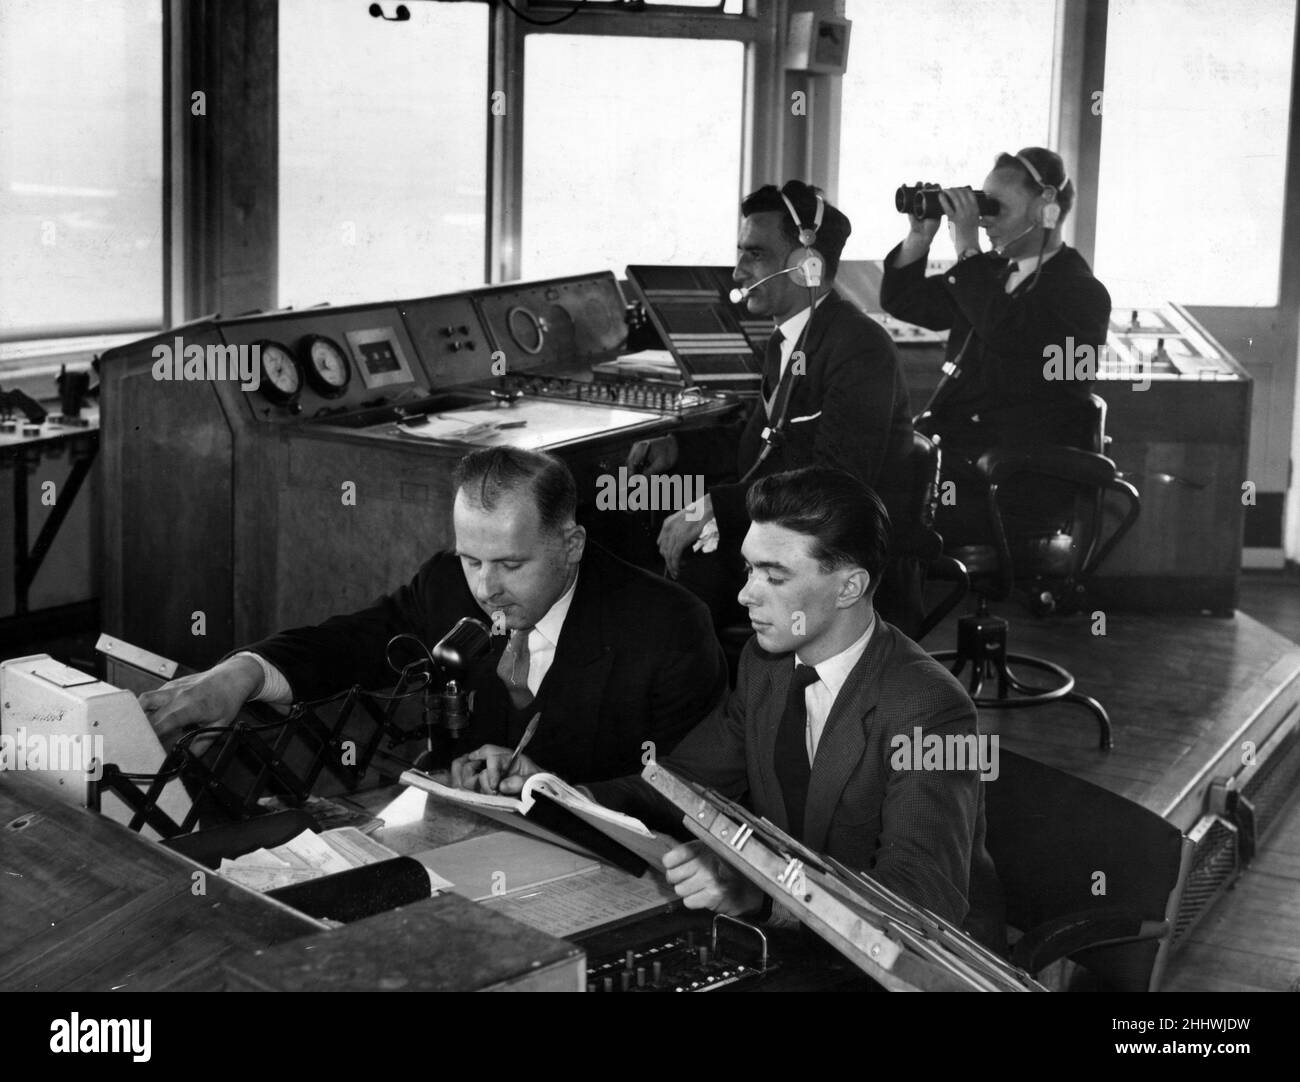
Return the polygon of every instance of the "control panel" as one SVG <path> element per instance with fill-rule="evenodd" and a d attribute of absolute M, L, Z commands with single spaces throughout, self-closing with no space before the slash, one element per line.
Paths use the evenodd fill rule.
<path fill-rule="evenodd" d="M 644 939 L 618 950 L 595 953 L 588 950 L 587 992 L 696 992 L 715 991 L 744 982 L 760 980 L 777 968 L 768 955 L 766 935 L 758 928 L 733 918 L 715 917 L 709 931 L 689 928 Z"/>
<path fill-rule="evenodd" d="M 420 299 L 402 303 L 398 306 L 420 359 L 426 381 L 431 388 L 443 388 L 485 379 L 492 375 L 492 348 L 470 294 L 461 294 Z"/>
<path fill-rule="evenodd" d="M 625 306 L 612 272 L 605 272 L 530 283 L 509 284 L 476 291 L 473 297 L 484 325 L 504 367 L 492 374 L 512 374 L 578 364 L 587 366 L 617 356 L 627 339 Z"/>
<path fill-rule="evenodd" d="M 770 320 L 751 320 L 743 304 L 733 304 L 727 296 L 732 284 L 729 267 L 689 267 L 630 265 L 627 269 L 628 283 L 645 308 L 664 345 L 670 350 L 687 382 L 699 387 L 756 393 L 762 380 L 762 351 L 773 327 Z"/>
<path fill-rule="evenodd" d="M 242 377 L 254 372 L 254 379 L 242 381 L 249 406 L 257 420 L 276 423 L 349 413 L 426 395 L 430 384 L 398 308 L 387 304 L 314 309 L 250 316 L 221 322 L 220 331 L 226 347 L 236 350 L 226 363 L 238 366 Z M 183 341 L 184 329 L 176 331 Z"/>
<path fill-rule="evenodd" d="M 1169 304 L 1156 307 L 1138 308 L 1117 308 L 1112 311 L 1107 342 L 1109 348 L 1097 360 L 1097 378 L 1104 380 L 1235 380 L 1245 378 L 1242 369 L 1176 305 Z M 1076 365 L 1084 358 L 1075 357 Z"/>
<path fill-rule="evenodd" d="M 579 380 L 565 377 L 537 375 L 508 375 L 497 380 L 493 388 L 512 397 L 518 395 L 625 406 L 681 414 L 688 414 L 706 407 L 715 408 L 720 397 L 697 388 L 675 388 L 641 381 L 605 382 Z"/>

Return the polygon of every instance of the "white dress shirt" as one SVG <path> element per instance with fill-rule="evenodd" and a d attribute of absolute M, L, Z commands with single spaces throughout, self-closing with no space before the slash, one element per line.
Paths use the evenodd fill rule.
<path fill-rule="evenodd" d="M 575 575 L 573 582 L 530 631 L 528 641 L 529 659 L 528 688 L 535 696 L 553 662 L 558 639 L 573 598 L 578 575 Z M 280 670 L 258 654 L 250 651 L 240 651 L 235 657 L 247 656 L 257 661 L 263 670 L 264 682 L 261 690 L 252 700 L 287 706 L 293 702 L 292 688 Z"/>
<path fill-rule="evenodd" d="M 1035 256 L 1015 260 L 1017 269 L 1008 277 L 1005 287 L 1005 291 L 1010 294 L 1022 283 L 1028 279 L 1039 265 L 1039 259 Z M 1063 245 L 1059 245 L 1043 257 L 1042 262 L 1045 263 L 1055 256 L 1062 249 Z"/>
<path fill-rule="evenodd" d="M 531 630 L 528 637 L 529 657 L 528 687 L 535 697 L 552 664 L 563 624 L 570 608 L 576 586 L 577 578 L 576 574 L 574 581 Z"/>
<path fill-rule="evenodd" d="M 783 377 L 799 338 L 810 318 L 811 308 L 806 307 L 777 326 L 783 337 L 780 347 L 780 376 Z M 827 292 L 818 297 L 813 307 L 820 306 L 830 294 Z"/>
<path fill-rule="evenodd" d="M 866 629 L 859 638 L 842 651 L 816 665 L 818 680 L 808 686 L 804 691 L 807 716 L 806 745 L 810 763 L 814 762 L 817 747 L 835 700 L 852 670 L 864 653 L 874 629 L 876 620 L 874 612 Z M 796 651 L 796 663 L 808 664 L 801 659 Z"/>

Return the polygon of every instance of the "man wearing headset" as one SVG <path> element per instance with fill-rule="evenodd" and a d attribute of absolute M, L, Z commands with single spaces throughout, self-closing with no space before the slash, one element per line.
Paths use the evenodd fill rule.
<path fill-rule="evenodd" d="M 1046 362 L 1058 347 L 1072 360 L 1079 345 L 1099 350 L 1105 346 L 1111 300 L 1082 255 L 1061 241 L 1060 223 L 1073 205 L 1075 190 L 1059 154 L 1034 146 L 1015 155 L 1001 154 L 983 184 L 984 194 L 997 202 L 996 212 L 981 215 L 976 196 L 969 187 L 945 189 L 937 196 L 951 227 L 959 262 L 944 274 L 926 277 L 927 254 L 940 221 L 910 215 L 910 231 L 886 258 L 880 300 L 883 308 L 894 317 L 934 329 L 950 329 L 942 380 L 917 427 L 941 438 L 945 479 L 956 481 L 955 503 L 940 502 L 938 526 L 948 546 L 989 539 L 984 490 L 970 464 L 991 448 L 1061 443 L 1091 449 L 1085 405 L 1090 383 L 1047 377 Z M 1002 494 L 1002 515 L 1010 533 L 1063 516 L 1070 494 L 1059 486 L 1035 480 Z M 983 226 L 993 250 L 981 251 L 977 230 Z"/>
<path fill-rule="evenodd" d="M 744 620 L 735 598 L 744 581 L 739 549 L 749 524 L 744 498 L 750 481 L 769 474 L 812 465 L 839 467 L 876 490 L 891 507 L 904 480 L 903 459 L 911 443 L 910 409 L 895 347 L 884 329 L 832 289 L 841 253 L 852 228 L 847 216 L 825 200 L 818 188 L 790 180 L 781 189 L 767 184 L 744 199 L 734 279 L 751 315 L 771 318 L 776 326 L 766 348 L 761 398 L 738 423 L 637 442 L 627 458 L 630 472 L 712 474 L 733 465 L 737 482 L 713 486 L 699 502 L 665 520 L 658 543 L 669 573 L 706 601 L 720 624 Z"/>

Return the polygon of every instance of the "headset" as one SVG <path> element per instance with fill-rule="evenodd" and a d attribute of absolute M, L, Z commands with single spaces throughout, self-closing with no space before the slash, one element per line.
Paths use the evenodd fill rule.
<path fill-rule="evenodd" d="M 1021 154 L 1013 156 L 1022 164 L 1043 193 L 1047 201 L 1039 210 L 1038 224 L 1049 230 L 1057 227 L 1061 214 L 1061 208 L 1057 201 L 1058 192 L 1064 189 L 1070 182 L 1068 175 L 1063 175 L 1060 185 L 1053 185 L 1046 182 L 1039 171 L 1028 158 Z"/>
<path fill-rule="evenodd" d="M 822 222 L 826 202 L 821 194 L 815 193 L 816 209 L 812 226 L 805 224 L 787 194 L 781 190 L 780 195 L 798 231 L 799 247 L 794 249 L 787 258 L 787 268 L 768 278 L 791 273 L 794 283 L 809 290 L 809 315 L 796 342 L 792 356 L 802 354 L 816 307 L 815 291 L 822 285 L 826 259 L 814 248 Z M 776 415 L 770 424 L 763 428 L 760 437 L 763 445 L 757 458 L 739 483 L 744 484 L 757 472 L 776 445 L 782 441 L 794 388 L 793 377 L 781 379 L 773 390 Z"/>
<path fill-rule="evenodd" d="M 814 247 L 822 222 L 825 204 L 823 196 L 816 193 L 817 206 L 812 227 L 806 227 L 789 197 L 783 190 L 780 194 L 798 231 L 799 246 L 792 250 L 786 261 L 787 265 L 784 269 L 767 276 L 747 287 L 731 289 L 729 297 L 733 304 L 739 304 L 753 292 L 767 282 L 784 275 L 791 275 L 796 285 L 812 289 L 820 288 L 825 271 L 825 259 Z"/>
<path fill-rule="evenodd" d="M 796 265 L 791 269 L 794 281 L 797 285 L 813 288 L 820 288 L 825 268 L 825 259 L 814 247 L 822 224 L 825 202 L 821 194 L 816 194 L 816 209 L 812 227 L 806 227 L 788 195 L 782 190 L 781 196 L 797 228 L 800 247 L 793 250 L 787 260 L 787 266 L 793 259 Z"/>

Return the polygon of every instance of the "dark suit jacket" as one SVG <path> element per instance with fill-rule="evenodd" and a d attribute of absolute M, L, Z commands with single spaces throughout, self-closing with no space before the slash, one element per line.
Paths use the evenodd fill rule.
<path fill-rule="evenodd" d="M 543 715 L 527 754 L 545 768 L 583 781 L 607 778 L 640 769 L 644 741 L 652 741 L 661 757 L 726 694 L 727 670 L 705 606 L 681 587 L 635 568 L 588 541 L 573 597 L 550 667 L 532 707 Z M 313 700 L 357 684 L 371 689 L 391 686 L 396 678 L 385 662 L 385 646 L 393 635 L 406 631 L 432 647 L 461 617 L 486 619 L 468 587 L 457 556 L 445 551 L 428 560 L 409 583 L 357 613 L 331 617 L 318 626 L 285 631 L 247 648 L 267 658 L 285 674 L 297 700 Z M 496 636 L 493 654 L 470 673 L 468 684 L 475 692 L 468 746 L 484 743 L 516 744 L 526 720 L 510 709 L 508 694 L 495 669 L 507 637 Z"/>
<path fill-rule="evenodd" d="M 846 470 L 877 490 L 893 509 L 892 489 L 906 483 L 902 463 L 912 438 L 908 397 L 894 344 L 882 327 L 832 290 L 813 312 L 804 346 L 806 374 L 794 377 L 783 442 L 775 447 L 755 477 L 811 465 L 835 466 Z M 717 462 L 735 461 L 736 477 L 742 477 L 760 455 L 762 430 L 769 422 L 762 402 L 757 400 L 741 423 L 677 434 L 680 452 L 677 468 L 687 473 L 717 473 Z M 737 549 L 750 522 L 745 507 L 746 487 L 737 483 L 714 486 L 710 492 L 722 544 Z"/>
<path fill-rule="evenodd" d="M 1047 350 L 1055 345 L 1065 351 L 1067 363 L 1075 357 L 1073 346 L 1089 345 L 1096 351 L 1105 346 L 1111 303 L 1109 295 L 1079 252 L 1066 245 L 1042 266 L 1038 283 L 1029 291 L 1032 276 L 1007 295 L 1001 274 L 1007 262 L 987 252 L 961 261 L 944 273 L 927 277 L 924 258 L 899 269 L 893 265 L 900 248 L 887 255 L 880 295 L 881 306 L 894 317 L 932 329 L 950 329 L 946 358 L 951 362 L 971 336 L 961 363 L 962 377 L 948 381 L 931 408 L 933 427 L 949 446 L 977 453 L 991 447 L 1017 443 L 1063 442 L 1088 447 L 1087 433 L 1076 431 L 1079 422 L 1078 399 L 1090 393 L 1090 383 L 1044 379 Z"/>
<path fill-rule="evenodd" d="M 984 845 L 985 823 L 982 783 L 976 771 L 894 770 L 892 738 L 900 734 L 913 741 L 916 726 L 928 734 L 968 734 L 977 732 L 976 708 L 950 673 L 894 627 L 878 617 L 871 639 L 832 707 L 815 754 L 805 810 L 803 843 L 875 878 L 889 888 L 996 944 L 1002 919 L 996 876 Z M 774 760 L 775 741 L 793 670 L 793 655 L 767 655 L 752 638 L 741 657 L 737 687 L 726 702 L 700 723 L 662 763 L 671 770 L 737 800 L 748 791 L 747 807 L 786 830 L 788 821 Z M 682 820 L 641 778 L 629 778 L 591 787 L 602 802 L 643 814 L 659 826 Z"/>

